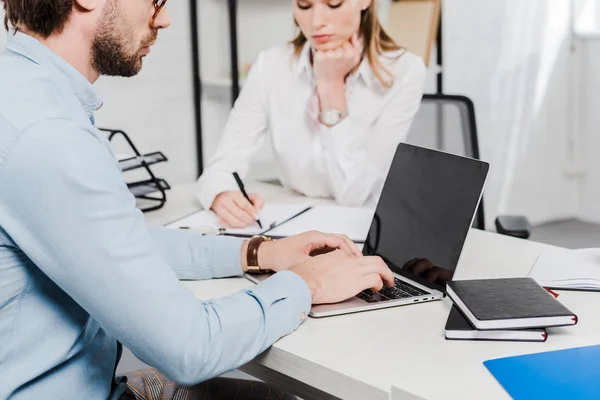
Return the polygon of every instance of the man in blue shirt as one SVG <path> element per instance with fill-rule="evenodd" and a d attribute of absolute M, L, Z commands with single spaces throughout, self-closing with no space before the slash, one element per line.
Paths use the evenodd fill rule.
<path fill-rule="evenodd" d="M 0 399 L 111 399 L 210 398 L 212 392 L 228 398 L 231 389 L 209 380 L 246 363 L 283 336 L 292 333 L 305 318 L 312 303 L 329 303 L 343 300 L 367 288 L 378 289 L 393 282 L 393 275 L 379 258 L 363 257 L 346 237 L 312 232 L 278 241 L 265 241 L 203 236 L 189 232 L 147 227 L 126 185 L 106 137 L 94 127 L 93 112 L 103 104 L 91 84 L 102 75 L 134 76 L 160 31 L 171 24 L 162 0 L 0 0 L 6 10 L 6 28 L 11 27 L 7 49 L 0 57 Z M 204 279 L 240 275 L 248 268 L 248 261 L 278 272 L 265 282 L 228 297 L 210 301 L 199 301 L 177 279 Z M 132 384 L 113 378 L 121 342 L 143 361 L 155 368 L 135 376 Z M 309 257 L 315 249 L 338 249 L 322 256 Z M 245 391 L 235 384 L 233 392 Z"/>

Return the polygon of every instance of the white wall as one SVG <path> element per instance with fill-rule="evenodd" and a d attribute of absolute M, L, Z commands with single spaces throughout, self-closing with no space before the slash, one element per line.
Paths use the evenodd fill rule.
<path fill-rule="evenodd" d="M 526 214 L 534 223 L 571 217 L 577 213 L 578 197 L 577 179 L 566 175 L 576 165 L 577 155 L 571 153 L 573 137 L 569 134 L 571 59 L 569 48 L 570 28 L 570 0 L 507 0 L 503 1 L 451 0 L 444 3 L 444 19 L 446 92 L 467 95 L 475 102 L 482 158 L 489 161 L 493 167 L 485 194 L 488 227 L 497 213 Z"/>
<path fill-rule="evenodd" d="M 592 222 L 600 223 L 600 158 L 597 153 L 600 148 L 600 114 L 599 110 L 600 98 L 600 75 L 597 70 L 600 63 L 600 35 L 579 41 L 581 76 L 579 87 L 581 101 L 578 106 L 582 136 L 583 161 L 586 173 L 581 184 L 580 218 Z"/>
<path fill-rule="evenodd" d="M 587 221 L 600 223 L 600 159 L 596 153 L 600 146 L 600 114 L 597 109 L 600 102 L 600 75 L 597 67 L 600 62 L 600 0 L 577 0 L 579 8 L 575 25 L 577 55 L 576 60 L 579 73 L 576 83 L 577 97 L 576 109 L 578 110 L 576 127 L 581 136 L 582 162 L 585 171 L 580 188 L 579 218 Z"/>
<path fill-rule="evenodd" d="M 574 28 L 578 35 L 597 34 L 600 30 L 600 0 L 573 0 L 574 10 Z"/>

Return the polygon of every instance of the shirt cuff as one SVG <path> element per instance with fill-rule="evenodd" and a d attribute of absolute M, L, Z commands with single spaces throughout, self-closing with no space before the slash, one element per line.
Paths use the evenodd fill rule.
<path fill-rule="evenodd" d="M 247 293 L 257 298 L 261 304 L 271 304 L 273 309 L 279 314 L 276 318 L 283 323 L 284 332 L 282 332 L 282 336 L 293 332 L 307 317 L 310 311 L 312 300 L 312 296 L 309 288 L 305 281 L 296 274 L 290 271 L 280 271 L 260 284 L 247 289 Z"/>

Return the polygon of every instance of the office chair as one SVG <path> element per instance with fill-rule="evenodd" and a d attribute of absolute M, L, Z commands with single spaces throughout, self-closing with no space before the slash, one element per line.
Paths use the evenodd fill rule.
<path fill-rule="evenodd" d="M 421 106 L 414 119 L 406 141 L 411 144 L 443 151 L 476 159 L 480 159 L 474 103 L 467 97 L 454 95 L 432 94 L 425 94 L 422 99 Z M 495 221 L 496 229 L 498 233 L 526 239 L 530 236 L 532 228 L 526 217 L 522 216 L 498 216 Z M 473 224 L 474 228 L 485 230 L 485 219 L 483 199 L 482 198 Z"/>

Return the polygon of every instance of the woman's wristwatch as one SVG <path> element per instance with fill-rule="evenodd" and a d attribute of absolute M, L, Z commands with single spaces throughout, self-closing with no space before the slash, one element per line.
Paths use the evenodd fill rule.
<path fill-rule="evenodd" d="M 260 245 L 264 242 L 272 241 L 271 237 L 260 235 L 258 236 L 254 236 L 250 239 L 247 250 L 247 273 L 254 274 L 258 274 L 271 272 L 270 270 L 261 268 L 258 262 L 258 252 Z"/>
<path fill-rule="evenodd" d="M 320 112 L 319 117 L 323 124 L 329 127 L 333 127 L 346 117 L 348 116 L 348 110 L 341 111 L 334 109 L 325 109 Z"/>

